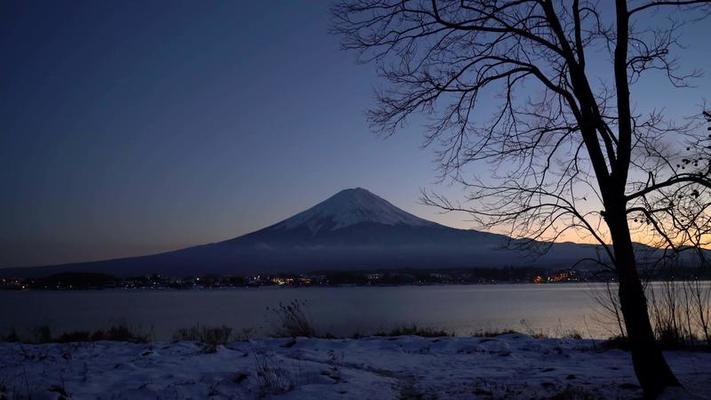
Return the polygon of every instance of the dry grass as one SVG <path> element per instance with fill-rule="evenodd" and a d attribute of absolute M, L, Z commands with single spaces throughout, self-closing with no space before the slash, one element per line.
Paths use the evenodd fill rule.
<path fill-rule="evenodd" d="M 275 395 L 285 393 L 293 389 L 295 385 L 292 378 L 290 371 L 282 366 L 269 352 L 254 352 L 255 362 L 255 370 L 256 378 L 262 397 L 269 395 Z"/>
<path fill-rule="evenodd" d="M 224 345 L 228 344 L 232 336 L 232 328 L 227 326 L 209 327 L 197 325 L 186 329 L 181 329 L 174 333 L 173 340 L 177 341 L 186 340 L 199 342 L 203 344 L 203 351 L 207 353 L 212 353 L 216 352 L 219 345 Z"/>
<path fill-rule="evenodd" d="M 292 300 L 291 302 L 285 303 L 280 303 L 276 308 L 268 307 L 267 311 L 271 312 L 273 317 L 276 319 L 275 323 L 276 327 L 275 336 L 280 337 L 313 337 L 317 336 L 316 330 L 306 312 L 306 301 Z"/>
<path fill-rule="evenodd" d="M 33 343 L 37 344 L 46 343 L 62 343 L 81 342 L 104 341 L 117 341 L 137 343 L 142 343 L 150 341 L 151 335 L 147 333 L 142 333 L 130 328 L 124 324 L 119 324 L 111 326 L 107 329 L 102 329 L 94 331 L 74 331 L 64 332 L 55 337 L 50 326 L 46 325 L 40 326 L 32 330 L 30 336 L 24 336 L 20 335 L 13 329 L 7 336 L 2 337 L 2 341 L 10 342 Z"/>
<path fill-rule="evenodd" d="M 443 337 L 454 336 L 453 333 L 438 329 L 427 327 L 419 327 L 414 324 L 409 326 L 399 327 L 386 332 L 379 332 L 374 335 L 375 336 L 391 337 L 392 336 L 409 336 L 432 337 Z"/>

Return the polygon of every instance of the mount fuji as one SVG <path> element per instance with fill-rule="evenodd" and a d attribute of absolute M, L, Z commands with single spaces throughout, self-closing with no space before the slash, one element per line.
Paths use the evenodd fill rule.
<path fill-rule="evenodd" d="M 402 210 L 378 196 L 361 187 L 341 191 L 313 207 L 280 222 L 257 231 L 228 240 L 154 255 L 42 267 L 18 268 L 0 270 L 0 275 L 25 276 L 42 276 L 63 272 L 100 272 L 120 276 L 129 276 L 156 273 L 172 276 L 203 274 L 238 275 L 256 273 L 296 273 L 323 270 L 351 270 L 407 268 L 461 268 L 523 266 L 540 266 L 561 267 L 570 266 L 580 259 L 597 256 L 597 246 L 571 243 L 554 243 L 546 254 L 538 256 L 526 251 L 511 249 L 512 239 L 507 236 L 471 230 L 455 229 L 423 219 Z"/>

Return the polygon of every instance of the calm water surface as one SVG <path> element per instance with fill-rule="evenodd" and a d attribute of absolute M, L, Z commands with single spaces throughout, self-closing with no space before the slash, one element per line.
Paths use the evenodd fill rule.
<path fill-rule="evenodd" d="M 467 335 L 481 331 L 512 329 L 520 331 L 535 331 L 559 337 L 574 329 L 585 337 L 607 337 L 615 333 L 612 321 L 600 309 L 593 297 L 604 294 L 605 284 L 586 284 L 548 285 L 467 285 L 380 287 L 331 287 L 289 288 L 269 287 L 201 290 L 109 290 L 87 291 L 0 291 L 0 332 L 15 328 L 22 332 L 44 325 L 50 326 L 54 332 L 98 329 L 118 323 L 125 323 L 144 332 L 151 332 L 156 339 L 169 339 L 177 329 L 200 325 L 229 325 L 237 331 L 249 328 L 258 335 L 274 331 L 275 319 L 267 308 L 296 299 L 306 302 L 305 310 L 319 331 L 337 335 L 368 334 L 414 324 L 420 326 L 447 330 L 458 335 Z"/>

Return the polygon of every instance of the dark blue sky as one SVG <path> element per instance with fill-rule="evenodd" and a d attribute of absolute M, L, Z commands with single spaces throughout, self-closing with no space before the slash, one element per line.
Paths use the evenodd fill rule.
<path fill-rule="evenodd" d="M 468 226 L 464 216 L 445 216 L 418 204 L 419 188 L 432 187 L 436 179 L 431 151 L 421 149 L 422 129 L 415 123 L 387 141 L 370 133 L 363 113 L 373 102 L 373 89 L 378 83 L 372 65 L 356 65 L 353 54 L 339 51 L 338 38 L 329 34 L 329 1 L 290 2 L 34 1 L 0 1 L 0 190 L 0 267 L 74 261 L 143 254 L 230 238 L 262 227 L 306 208 L 344 188 L 361 186 L 420 216 L 451 225 Z M 696 27 L 695 33 L 708 38 L 689 41 L 688 56 L 697 67 L 711 69 L 708 28 Z M 673 104 L 661 104 L 676 113 L 698 105 L 711 86 L 707 77 Z M 652 106 L 660 84 L 652 82 L 638 88 L 646 106 Z M 454 188 L 438 187 L 446 193 L 458 193 Z"/>

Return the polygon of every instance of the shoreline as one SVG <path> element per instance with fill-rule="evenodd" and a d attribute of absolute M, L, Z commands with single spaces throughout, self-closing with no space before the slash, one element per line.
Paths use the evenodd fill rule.
<path fill-rule="evenodd" d="M 599 281 L 588 280 L 584 281 L 546 282 L 541 283 L 531 282 L 522 282 L 514 281 L 508 282 L 442 283 L 382 284 L 344 284 L 322 285 L 252 285 L 230 286 L 199 286 L 180 288 L 166 286 L 150 287 L 100 287 L 78 288 L 27 288 L 21 289 L 0 287 L 0 292 L 88 292 L 111 291 L 166 291 L 175 292 L 241 290 L 276 289 L 318 289 L 341 288 L 367 288 L 432 287 L 440 286 L 444 287 L 463 286 L 467 287 L 508 286 L 528 286 L 543 287 L 580 285 L 591 284 L 596 285 L 617 284 L 617 281 Z M 690 282 L 711 283 L 711 279 L 701 279 L 697 280 L 676 280 L 675 283 Z M 654 284 L 661 284 L 670 282 L 663 280 L 649 280 L 648 282 Z"/>

